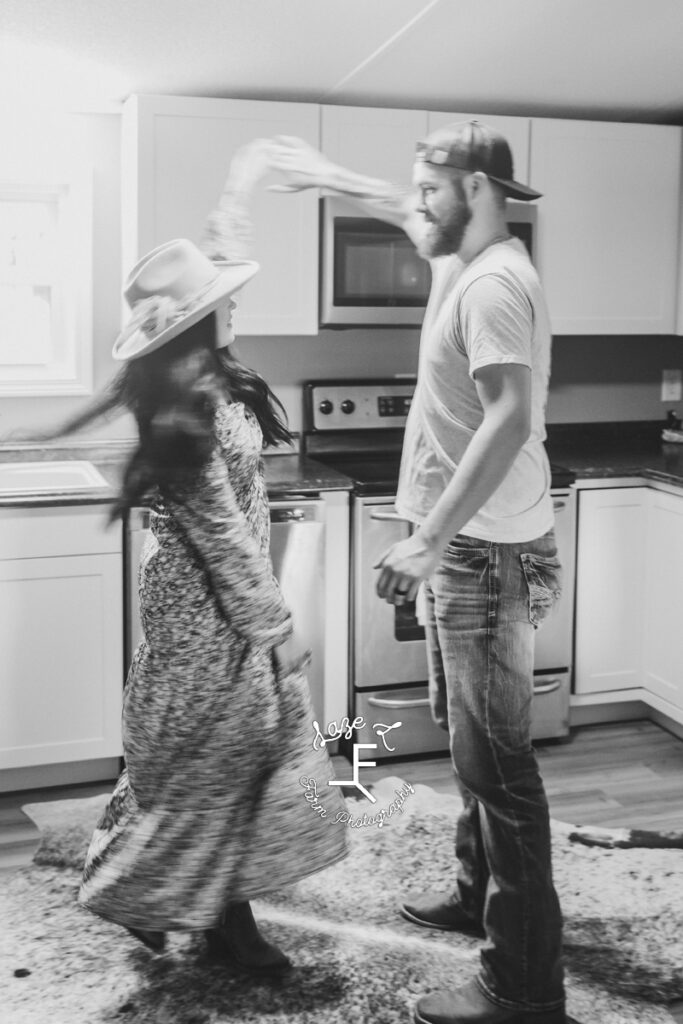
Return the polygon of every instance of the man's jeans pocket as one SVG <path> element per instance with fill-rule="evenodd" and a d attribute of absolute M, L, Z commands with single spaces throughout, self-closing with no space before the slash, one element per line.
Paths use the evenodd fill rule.
<path fill-rule="evenodd" d="M 557 556 L 546 556 L 530 553 L 522 553 L 520 557 L 524 575 L 528 589 L 529 603 L 529 620 L 535 628 L 539 627 L 549 615 L 556 602 L 560 598 L 562 590 L 562 568 Z"/>

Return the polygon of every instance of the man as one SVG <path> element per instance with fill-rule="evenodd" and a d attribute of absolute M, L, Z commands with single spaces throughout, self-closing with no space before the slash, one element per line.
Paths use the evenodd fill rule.
<path fill-rule="evenodd" d="M 554 538 L 549 466 L 543 445 L 551 343 L 549 319 L 538 277 L 522 244 L 507 233 L 505 202 L 508 196 L 528 202 L 540 194 L 514 180 L 512 157 L 506 139 L 486 125 L 472 121 L 445 126 L 417 145 L 412 194 L 339 167 L 297 139 L 277 139 L 273 165 L 285 174 L 285 190 L 322 186 L 356 198 L 380 217 L 402 225 L 432 269 L 432 287 L 422 330 L 417 384 L 406 428 L 396 507 L 415 526 L 409 538 L 394 545 L 379 562 L 378 595 L 394 605 L 415 599 L 421 584 L 425 591 L 431 701 L 434 717 L 450 734 L 451 755 L 464 806 L 456 830 L 457 881 L 454 893 L 418 895 L 400 909 L 403 916 L 419 926 L 486 936 L 478 976 L 462 988 L 421 997 L 414 1016 L 419 1024 L 566 1024 L 561 948 L 561 913 L 552 880 L 548 805 L 530 739 L 534 633 L 560 593 L 560 570 Z"/>

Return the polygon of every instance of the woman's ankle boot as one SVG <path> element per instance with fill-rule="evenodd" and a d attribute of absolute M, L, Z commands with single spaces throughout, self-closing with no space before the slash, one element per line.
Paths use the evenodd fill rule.
<path fill-rule="evenodd" d="M 154 952 L 159 954 L 165 951 L 165 932 L 160 932 L 134 928 L 125 926 L 127 931 Z"/>
<path fill-rule="evenodd" d="M 257 975 L 280 975 L 291 968 L 291 961 L 280 949 L 266 940 L 259 931 L 248 902 L 235 902 L 227 905 L 216 928 L 205 931 L 210 955 L 214 958 L 230 962 L 249 973 Z"/>

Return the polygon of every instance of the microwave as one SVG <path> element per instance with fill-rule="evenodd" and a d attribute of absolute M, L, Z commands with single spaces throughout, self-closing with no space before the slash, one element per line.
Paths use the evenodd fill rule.
<path fill-rule="evenodd" d="M 431 282 L 430 263 L 419 257 L 412 242 L 401 228 L 366 214 L 351 201 L 327 195 L 320 200 L 320 326 L 337 328 L 357 326 L 420 326 L 423 319 Z M 536 209 L 528 204 L 508 201 L 508 226 L 511 233 L 522 240 L 533 258 L 533 243 Z"/>

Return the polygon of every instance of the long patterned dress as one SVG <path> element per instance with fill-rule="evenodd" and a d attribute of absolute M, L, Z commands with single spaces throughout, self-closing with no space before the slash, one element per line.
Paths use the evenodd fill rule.
<path fill-rule="evenodd" d="M 151 536 L 143 552 L 140 569 L 141 614 L 144 637 L 135 654 L 125 690 L 123 717 L 126 769 L 94 834 L 87 857 L 79 899 L 86 908 L 121 925 L 162 931 L 213 927 L 228 900 L 251 899 L 318 870 L 346 855 L 344 828 L 313 813 L 298 782 L 299 765 L 283 773 L 283 762 L 299 759 L 287 746 L 287 735 L 307 708 L 288 719 L 282 708 L 282 683 L 274 673 L 272 649 L 291 633 L 291 619 L 273 575 L 269 555 L 269 512 L 261 458 L 261 432 L 256 418 L 239 402 L 219 406 L 215 420 L 216 447 L 198 485 L 176 502 L 157 498 L 151 519 Z M 325 774 L 330 764 L 318 755 L 318 768 Z"/>

